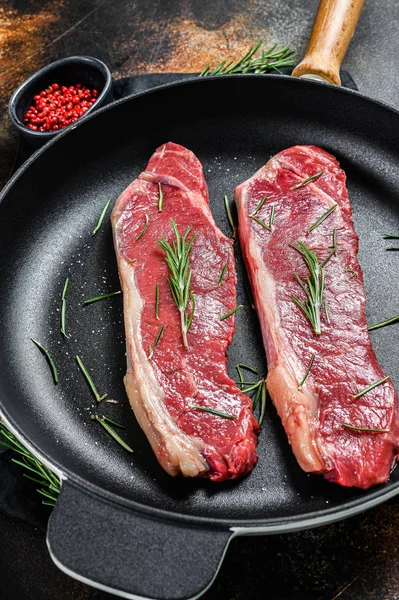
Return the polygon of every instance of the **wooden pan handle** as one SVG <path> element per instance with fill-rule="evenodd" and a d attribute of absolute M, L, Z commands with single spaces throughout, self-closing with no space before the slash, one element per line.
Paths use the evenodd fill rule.
<path fill-rule="evenodd" d="M 364 4 L 364 0 L 321 0 L 315 20 L 312 32 L 304 58 L 293 71 L 292 75 L 297 77 L 306 76 L 315 76 L 333 84 L 341 85 L 340 68 L 355 29 Z"/>

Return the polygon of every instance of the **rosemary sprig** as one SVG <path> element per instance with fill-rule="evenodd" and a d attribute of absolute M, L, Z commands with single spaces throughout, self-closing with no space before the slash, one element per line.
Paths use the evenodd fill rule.
<path fill-rule="evenodd" d="M 393 317 L 382 322 L 380 322 L 376 324 L 369 327 L 368 326 L 368 331 L 370 331 L 389 325 L 395 323 L 399 321 L 399 315 L 394 317 Z"/>
<path fill-rule="evenodd" d="M 309 249 L 304 243 L 299 241 L 297 244 L 289 244 L 300 253 L 311 274 L 306 279 L 307 288 L 296 272 L 294 276 L 306 295 L 306 299 L 305 303 L 301 302 L 295 295 L 290 296 L 292 299 L 303 312 L 308 319 L 316 335 L 320 335 L 321 331 L 321 327 L 320 312 L 323 301 L 325 278 L 324 270 L 322 265 L 320 265 L 317 253 Z"/>
<path fill-rule="evenodd" d="M 290 188 L 290 190 L 295 190 L 300 188 L 304 186 L 310 182 L 315 180 L 322 176 L 324 173 L 325 172 L 320 172 L 318 173 L 313 175 L 305 179 L 301 182 L 297 184 Z"/>
<path fill-rule="evenodd" d="M 223 267 L 223 269 L 222 269 L 218 284 L 218 287 L 221 287 L 222 283 L 226 273 L 228 267 L 228 263 L 226 263 Z"/>
<path fill-rule="evenodd" d="M 234 239 L 236 236 L 236 229 L 231 212 L 230 204 L 227 195 L 225 195 L 224 198 L 225 209 L 229 223 L 232 229 L 233 237 Z"/>
<path fill-rule="evenodd" d="M 160 328 L 153 344 L 150 348 L 150 352 L 148 356 L 148 360 L 151 360 L 153 356 L 155 349 L 163 333 L 165 325 L 163 323 Z"/>
<path fill-rule="evenodd" d="M 66 333 L 66 296 L 69 282 L 69 278 L 67 277 L 64 284 L 61 301 L 62 301 L 61 310 L 61 328 L 60 326 L 61 333 L 65 336 L 63 337 L 68 337 Z"/>
<path fill-rule="evenodd" d="M 362 396 L 376 387 L 382 384 L 387 381 L 390 377 L 391 376 L 387 376 L 373 383 L 353 396 L 354 399 L 358 398 Z"/>
<path fill-rule="evenodd" d="M 6 441 L 0 440 L 0 445 L 10 450 L 19 455 L 21 459 L 12 458 L 13 462 L 21 466 L 34 475 L 23 473 L 24 477 L 42 486 L 36 490 L 44 497 L 43 504 L 54 506 L 61 489 L 61 480 L 38 459 L 10 432 L 5 423 L 0 420 L 0 433 Z"/>
<path fill-rule="evenodd" d="M 135 241 L 138 241 L 144 234 L 147 228 L 149 223 L 149 219 L 148 214 L 145 214 L 145 223 L 141 231 L 135 239 Z"/>
<path fill-rule="evenodd" d="M 119 291 L 117 291 L 102 295 L 88 299 L 83 302 L 83 305 L 86 305 L 99 301 L 109 298 L 113 297 L 122 293 L 120 289 Z"/>
<path fill-rule="evenodd" d="M 352 430 L 364 432 L 373 433 L 385 433 L 389 432 L 389 429 L 377 429 L 362 427 L 353 426 L 353 425 L 345 423 L 341 423 L 342 427 Z"/>
<path fill-rule="evenodd" d="M 160 182 L 158 182 L 158 192 L 159 190 L 158 199 L 158 211 L 160 212 L 162 211 L 163 203 L 164 198 L 163 193 L 162 187 Z"/>
<path fill-rule="evenodd" d="M 352 274 L 350 278 L 348 279 L 351 279 L 356 276 L 356 271 L 352 269 L 348 269 L 343 271 L 346 273 L 350 273 Z"/>
<path fill-rule="evenodd" d="M 32 338 L 31 339 L 31 340 L 39 349 L 46 358 L 50 366 L 52 373 L 54 381 L 54 384 L 57 385 L 59 380 L 58 372 L 54 362 L 49 353 L 38 341 Z"/>
<path fill-rule="evenodd" d="M 249 219 L 250 218 L 269 231 L 272 231 L 272 227 L 268 224 L 267 225 L 264 221 L 257 217 L 253 215 L 249 215 Z"/>
<path fill-rule="evenodd" d="M 133 453 L 133 449 L 120 437 L 107 421 L 111 421 L 104 417 L 100 417 L 97 415 L 91 415 L 91 419 L 96 421 L 102 425 L 102 426 L 113 439 L 123 448 L 130 453 Z M 121 427 L 120 425 L 117 426 Z"/>
<path fill-rule="evenodd" d="M 298 387 L 298 389 L 299 391 L 305 382 L 311 370 L 315 358 L 315 354 L 313 353 L 312 353 L 310 361 L 304 376 L 300 383 Z"/>
<path fill-rule="evenodd" d="M 107 394 L 105 394 L 102 396 L 99 394 L 93 380 L 87 370 L 81 359 L 78 355 L 76 355 L 76 359 L 77 363 L 85 378 L 87 382 L 97 401 L 100 402 L 106 398 Z"/>
<path fill-rule="evenodd" d="M 212 71 L 208 63 L 201 73 L 200 77 L 208 76 L 223 75 L 254 72 L 257 73 L 266 73 L 274 71 L 280 72 L 281 68 L 294 65 L 295 53 L 290 49 L 289 44 L 280 49 L 275 44 L 267 50 L 262 50 L 258 56 L 255 55 L 264 43 L 262 39 L 248 49 L 248 51 L 236 61 L 230 60 L 224 60 Z"/>
<path fill-rule="evenodd" d="M 227 413 L 221 412 L 217 410 L 199 405 L 193 405 L 190 407 L 201 411 L 210 413 L 214 415 L 229 419 L 235 419 L 235 416 Z"/>
<path fill-rule="evenodd" d="M 190 289 L 192 271 L 190 268 L 190 255 L 196 234 L 193 235 L 190 240 L 187 239 L 192 227 L 187 228 L 183 236 L 180 236 L 176 223 L 171 219 L 172 226 L 175 236 L 170 243 L 163 237 L 156 243 L 165 253 L 165 259 L 170 271 L 168 280 L 172 295 L 176 305 L 180 313 L 181 329 L 184 347 L 188 348 L 187 334 L 192 322 L 194 314 L 194 297 Z M 191 304 L 191 315 L 188 314 L 188 304 L 190 298 Z"/>
<path fill-rule="evenodd" d="M 159 286 L 160 285 L 156 284 L 155 291 L 155 311 L 156 319 L 159 320 Z"/>
<path fill-rule="evenodd" d="M 92 232 L 92 236 L 94 236 L 98 231 L 100 229 L 107 211 L 111 202 L 111 199 L 109 199 L 103 209 L 100 216 L 98 221 L 97 224 Z"/>
<path fill-rule="evenodd" d="M 337 206 L 337 204 L 335 204 L 322 214 L 316 221 L 316 222 L 311 225 L 306 231 L 309 233 L 315 229 L 317 227 L 335 210 Z"/>
<path fill-rule="evenodd" d="M 228 313 L 220 317 L 220 321 L 222 321 L 233 315 L 235 313 L 241 308 L 242 308 L 243 305 L 238 305 L 238 306 Z"/>

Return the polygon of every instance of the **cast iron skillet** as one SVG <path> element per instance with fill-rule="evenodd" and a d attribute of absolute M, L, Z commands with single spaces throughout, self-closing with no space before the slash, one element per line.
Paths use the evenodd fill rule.
<path fill-rule="evenodd" d="M 369 324 L 397 314 L 397 255 L 385 251 L 382 234 L 399 232 L 399 169 L 399 113 L 356 92 L 284 76 L 247 76 L 195 80 L 171 85 L 118 102 L 102 110 L 48 144 L 25 163 L 2 192 L 0 207 L 0 320 L 3 334 L 0 350 L 0 413 L 18 437 L 63 479 L 62 491 L 48 526 L 48 545 L 52 558 L 61 569 L 83 581 L 129 598 L 183 599 L 197 597 L 212 583 L 228 544 L 235 535 L 282 533 L 321 525 L 352 516 L 392 497 L 399 492 L 399 470 L 394 470 L 389 483 L 364 491 L 344 488 L 303 472 L 295 461 L 274 408 L 269 402 L 259 443 L 259 462 L 253 472 L 242 481 L 216 484 L 200 480 L 172 479 L 161 470 L 129 407 L 123 388 L 125 357 L 121 297 L 82 307 L 83 299 L 119 288 L 109 219 L 94 237 L 90 234 L 107 199 L 114 198 L 142 171 L 155 147 L 171 139 L 193 150 L 204 166 L 213 214 L 222 231 L 230 232 L 222 201 L 225 192 L 231 199 L 234 187 L 263 165 L 271 155 L 294 144 L 317 144 L 337 156 L 346 172 L 360 246 L 359 258 L 364 272 Z M 257 319 L 243 290 L 243 267 L 237 246 L 238 301 L 247 307 L 237 313 L 236 333 L 228 355 L 231 377 L 236 363 L 247 362 L 265 375 L 266 368 Z M 398 345 L 392 342 L 392 327 L 372 333 L 378 359 L 399 389 Z M 136 452 L 127 455 L 89 416 L 97 411 L 127 425 L 126 439 Z M 120 404 L 97 405 L 76 365 L 75 355 L 80 354 L 101 392 L 119 400 Z M 67 320 L 70 338 L 63 339 L 59 330 L 61 293 L 66 276 L 70 277 Z M 45 360 L 29 339 L 37 338 L 51 353 L 60 371 L 60 384 L 55 387 Z"/>

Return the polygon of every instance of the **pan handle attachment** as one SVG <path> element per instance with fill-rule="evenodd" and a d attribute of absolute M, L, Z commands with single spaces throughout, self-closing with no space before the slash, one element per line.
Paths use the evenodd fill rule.
<path fill-rule="evenodd" d="M 340 72 L 341 65 L 354 32 L 364 4 L 364 0 L 321 0 L 319 6 L 306 52 L 303 59 L 292 72 L 293 76 L 300 77 L 319 78 L 332 84 L 341 85 Z"/>
<path fill-rule="evenodd" d="M 64 481 L 59 499 L 50 517 L 47 533 L 47 545 L 51 556 L 56 565 L 69 575 L 94 587 L 129 598 L 165 600 L 185 600 L 200 596 L 213 582 L 233 533 L 228 529 L 201 526 L 187 522 L 167 521 L 142 513 L 135 512 L 92 493 L 69 481 Z"/>

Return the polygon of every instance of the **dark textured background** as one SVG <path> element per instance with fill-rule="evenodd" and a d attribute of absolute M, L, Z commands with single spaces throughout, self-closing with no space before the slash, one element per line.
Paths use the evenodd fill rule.
<path fill-rule="evenodd" d="M 200 71 L 207 61 L 215 62 L 229 54 L 236 55 L 262 36 L 266 43 L 291 44 L 300 59 L 303 54 L 318 4 L 318 0 L 212 0 L 131 0 L 127 1 L 107 0 L 0 0 L 0 186 L 4 185 L 12 169 L 18 141 L 6 114 L 8 100 L 15 87 L 37 69 L 59 58 L 74 54 L 89 54 L 104 60 L 110 67 L 115 79 L 129 75 L 156 72 Z M 399 560 L 397 550 L 399 539 L 399 500 L 393 500 L 364 514 L 330 526 L 293 534 L 235 539 L 230 546 L 220 572 L 212 588 L 204 595 L 203 600 L 229 599 L 278 600 L 399 600 Z M 22 510 L 18 519 L 12 519 L 0 513 L 0 599 L 5 600 L 102 600 L 113 597 L 71 580 L 54 567 L 46 551 L 43 525 L 47 512 L 33 493 L 27 495 L 21 486 L 19 502 L 28 507 L 31 520 L 27 521 Z M 396 59 L 399 43 L 399 3 L 395 0 L 380 1 L 366 0 L 366 5 L 343 66 L 354 78 L 361 92 L 399 108 L 399 76 Z M 9 471 L 5 460 L 0 466 L 0 481 L 4 484 Z M 2 491 L 4 497 L 7 488 L 3 484 Z"/>

